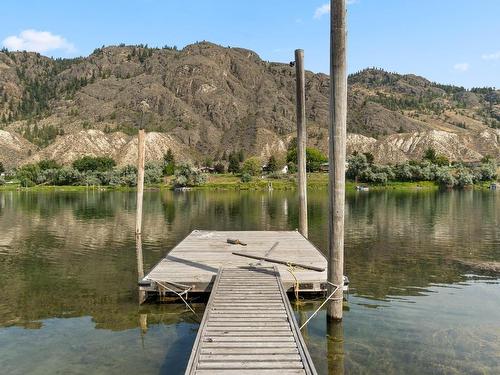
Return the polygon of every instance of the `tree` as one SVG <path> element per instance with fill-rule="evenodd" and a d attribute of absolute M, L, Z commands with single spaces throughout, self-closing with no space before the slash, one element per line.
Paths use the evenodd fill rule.
<path fill-rule="evenodd" d="M 174 174 L 175 170 L 175 158 L 173 153 L 171 149 L 169 148 L 165 154 L 163 156 L 163 174 L 167 176 L 170 176 Z"/>
<path fill-rule="evenodd" d="M 315 148 L 311 148 L 307 147 L 306 150 L 306 168 L 307 172 L 316 172 L 320 170 L 322 164 L 328 162 L 328 158 L 319 150 Z M 294 162 L 292 163 L 297 163 L 297 147 L 288 149 L 290 150 L 287 153 L 287 163 Z"/>
<path fill-rule="evenodd" d="M 0 174 L 5 172 L 5 170 L 4 166 L 2 162 L 0 162 Z"/>
<path fill-rule="evenodd" d="M 371 165 L 374 164 L 374 159 L 375 159 L 373 154 L 369 152 L 366 152 L 362 154 L 366 155 L 365 156 L 368 163 L 369 164 Z"/>
<path fill-rule="evenodd" d="M 201 173 L 198 169 L 196 169 L 190 164 L 182 164 L 176 169 L 175 174 L 174 185 L 177 187 L 196 186 L 200 185 L 206 182 L 206 175 Z"/>
<path fill-rule="evenodd" d="M 214 172 L 218 174 L 222 174 L 225 173 L 225 168 L 224 164 L 219 162 L 214 165 Z"/>
<path fill-rule="evenodd" d="M 242 174 L 241 178 L 241 182 L 246 183 L 250 182 L 252 180 L 252 176 L 248 173 L 247 174 L 246 172 Z"/>
<path fill-rule="evenodd" d="M 424 153 L 423 160 L 427 160 L 433 163 L 435 162 L 437 155 L 436 151 L 432 148 L 428 148 Z"/>
<path fill-rule="evenodd" d="M 175 163 L 175 158 L 173 153 L 171 149 L 169 148 L 165 154 L 163 156 L 164 163 L 165 165 L 171 163 Z"/>
<path fill-rule="evenodd" d="M 274 155 L 271 155 L 268 161 L 267 166 L 267 170 L 272 173 L 277 171 L 278 169 L 278 163 Z"/>
<path fill-rule="evenodd" d="M 38 162 L 38 165 L 41 170 L 55 169 L 59 169 L 62 167 L 54 160 L 50 159 L 50 160 L 45 159 Z"/>
<path fill-rule="evenodd" d="M 260 158 L 256 157 L 252 157 L 248 159 L 243 163 L 242 172 L 246 173 L 252 176 L 256 176 L 260 174 L 262 169 L 262 163 Z"/>
<path fill-rule="evenodd" d="M 243 162 L 244 160 L 244 153 L 241 149 L 238 153 L 238 158 L 239 162 Z"/>
<path fill-rule="evenodd" d="M 108 171 L 112 169 L 116 165 L 115 161 L 111 158 L 107 157 L 101 157 L 85 156 L 81 158 L 74 161 L 72 165 L 76 170 L 80 172 L 91 171 Z"/>
<path fill-rule="evenodd" d="M 240 164 L 239 159 L 237 155 L 232 153 L 231 155 L 230 153 L 229 159 L 228 172 L 231 173 L 235 174 L 240 172 Z"/>
<path fill-rule="evenodd" d="M 357 153 L 348 157 L 347 162 L 348 160 L 348 166 L 346 172 L 346 178 L 357 181 L 359 178 L 369 167 L 366 155 Z"/>

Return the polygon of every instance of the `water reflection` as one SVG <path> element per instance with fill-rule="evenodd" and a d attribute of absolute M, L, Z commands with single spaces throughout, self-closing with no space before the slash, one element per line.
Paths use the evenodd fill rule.
<path fill-rule="evenodd" d="M 94 373 L 182 373 L 198 326 L 194 316 L 182 305 L 138 305 L 137 279 L 193 229 L 244 230 L 290 230 L 298 227 L 298 206 L 294 192 L 202 192 L 174 193 L 167 191 L 145 192 L 143 234 L 135 241 L 135 194 L 131 192 L 109 192 L 89 191 L 80 193 L 0 192 L 0 294 L 0 367 L 8 373 L 51 373 L 54 369 Z M 323 310 L 304 328 L 304 336 L 320 373 L 400 372 L 493 372 L 498 369 L 500 289 L 495 278 L 478 278 L 477 273 L 458 261 L 500 261 L 500 205 L 497 192 L 468 192 L 358 193 L 347 196 L 346 241 L 346 271 L 351 281 L 351 294 L 343 325 L 327 325 Z M 309 236 L 319 249 L 326 249 L 327 196 L 325 191 L 310 191 L 309 196 Z M 304 322 L 322 301 L 312 301 L 297 307 L 297 319 Z M 37 371 L 27 358 L 39 360 Z M 196 304 L 197 312 L 202 315 L 204 304 Z"/>

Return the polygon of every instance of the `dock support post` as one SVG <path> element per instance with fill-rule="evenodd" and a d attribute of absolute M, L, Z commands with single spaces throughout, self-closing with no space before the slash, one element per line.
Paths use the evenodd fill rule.
<path fill-rule="evenodd" d="M 344 225 L 345 203 L 345 164 L 346 142 L 347 100 L 346 42 L 346 0 L 331 0 L 330 61 L 330 108 L 329 131 L 329 212 L 328 255 L 328 269 L 329 293 L 336 287 L 330 284 L 338 286 L 337 291 L 329 302 L 327 312 L 328 318 L 341 321 L 343 313 L 343 274 L 344 252 Z"/>
<path fill-rule="evenodd" d="M 138 137 L 137 181 L 137 203 L 136 222 L 136 226 L 135 231 L 136 235 L 140 235 L 142 232 L 142 215 L 143 201 L 144 179 L 145 150 L 145 139 L 144 120 L 145 114 L 149 108 L 149 105 L 145 101 L 141 101 L 141 117 L 139 126 Z"/>
<path fill-rule="evenodd" d="M 298 182 L 299 204 L 299 231 L 306 239 L 308 236 L 307 202 L 307 191 L 306 156 L 307 138 L 305 104 L 305 82 L 304 59 L 304 51 L 298 48 L 295 52 L 296 82 L 296 109 L 297 131 L 297 156 Z"/>

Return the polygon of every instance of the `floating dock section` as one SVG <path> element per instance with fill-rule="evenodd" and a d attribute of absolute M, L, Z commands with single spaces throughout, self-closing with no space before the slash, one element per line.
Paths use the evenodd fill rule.
<path fill-rule="evenodd" d="M 162 259 L 140 283 L 141 290 L 150 293 L 167 292 L 172 289 L 181 294 L 186 291 L 193 292 L 210 292 L 220 267 L 230 268 L 267 267 L 276 267 L 285 291 L 293 291 L 298 287 L 299 293 L 324 292 L 327 288 L 327 260 L 317 248 L 297 231 L 206 231 L 194 230 Z M 283 265 L 250 258 L 243 255 L 270 258 L 283 261 Z M 314 268 L 310 269 L 291 266 L 289 264 L 301 264 Z M 227 243 L 228 239 L 234 239 L 245 245 Z"/>

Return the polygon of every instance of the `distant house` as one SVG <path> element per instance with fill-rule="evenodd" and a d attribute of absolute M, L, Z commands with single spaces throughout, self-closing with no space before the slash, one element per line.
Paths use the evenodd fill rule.
<path fill-rule="evenodd" d="M 288 164 L 281 168 L 281 169 L 277 171 L 278 173 L 287 174 L 288 172 Z M 267 164 L 266 164 L 262 166 L 262 172 L 264 173 L 268 173 L 270 172 Z"/>
<path fill-rule="evenodd" d="M 323 172 L 328 173 L 329 171 L 329 162 L 324 162 L 326 163 L 322 163 L 320 167 L 320 171 Z M 349 165 L 349 164 L 346 160 L 345 164 L 345 168 L 348 169 Z"/>
<path fill-rule="evenodd" d="M 199 168 L 200 172 L 204 173 L 208 173 L 212 174 L 215 173 L 215 168 L 206 166 L 204 166 Z"/>

